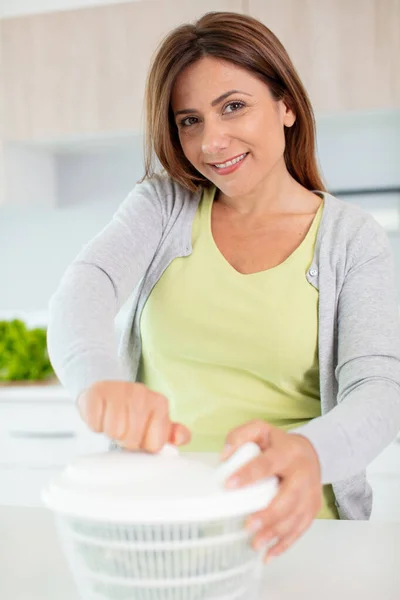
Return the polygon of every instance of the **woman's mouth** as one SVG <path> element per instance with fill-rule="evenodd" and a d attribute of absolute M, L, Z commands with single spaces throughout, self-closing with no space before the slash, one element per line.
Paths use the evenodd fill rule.
<path fill-rule="evenodd" d="M 221 175 L 229 174 L 234 171 L 238 169 L 244 161 L 248 154 L 249 153 L 244 153 L 236 157 L 223 163 L 210 164 L 214 171 Z"/>

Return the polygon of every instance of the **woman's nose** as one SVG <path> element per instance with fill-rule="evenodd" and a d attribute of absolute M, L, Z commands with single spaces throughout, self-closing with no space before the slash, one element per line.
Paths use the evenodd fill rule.
<path fill-rule="evenodd" d="M 228 137 L 221 126 L 218 126 L 215 122 L 208 125 L 204 125 L 201 146 L 202 153 L 206 155 L 213 155 L 220 154 L 223 150 L 227 148 L 229 144 Z"/>

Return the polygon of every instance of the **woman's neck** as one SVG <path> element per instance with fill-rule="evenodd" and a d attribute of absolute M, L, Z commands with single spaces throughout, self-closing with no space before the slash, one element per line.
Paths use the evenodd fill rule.
<path fill-rule="evenodd" d="M 271 216 L 278 214 L 311 212 L 319 206 L 321 199 L 305 188 L 292 177 L 285 167 L 279 171 L 271 172 L 260 181 L 257 186 L 241 194 L 235 195 L 224 194 L 220 189 L 216 190 L 215 201 L 221 204 L 228 211 L 244 218 L 259 218 Z"/>

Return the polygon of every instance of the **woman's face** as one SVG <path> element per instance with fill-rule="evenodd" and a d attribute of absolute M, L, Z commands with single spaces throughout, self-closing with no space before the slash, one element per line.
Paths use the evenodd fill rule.
<path fill-rule="evenodd" d="M 276 101 L 272 96 L 266 84 L 245 69 L 226 61 L 206 56 L 188 67 L 178 76 L 172 92 L 171 105 L 178 129 L 179 137 L 184 154 L 194 167 L 228 196 L 245 195 L 258 187 L 274 169 L 284 167 L 283 155 L 285 146 L 284 127 L 293 125 L 296 115 L 281 101 Z M 224 163 L 239 156 L 246 155 L 235 167 L 218 169 L 214 163 Z"/>

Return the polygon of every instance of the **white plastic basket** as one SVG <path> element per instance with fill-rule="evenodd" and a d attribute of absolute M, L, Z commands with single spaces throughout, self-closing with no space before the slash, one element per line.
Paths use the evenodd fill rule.
<path fill-rule="evenodd" d="M 228 491 L 223 486 L 224 478 L 258 452 L 253 445 L 247 445 L 233 459 L 219 470 L 169 453 L 156 456 L 139 453 L 109 453 L 80 459 L 45 491 L 44 500 L 55 512 L 57 527 L 67 559 L 83 600 L 248 600 L 255 582 L 261 555 L 253 550 L 250 543 L 250 535 L 244 524 L 249 514 L 266 506 L 276 493 L 277 483 L 275 478 L 237 491 Z M 154 498 L 154 484 L 158 476 L 159 496 Z M 147 492 L 137 490 L 138 483 L 146 488 Z M 169 494 L 165 488 L 166 480 L 170 483 Z"/>

